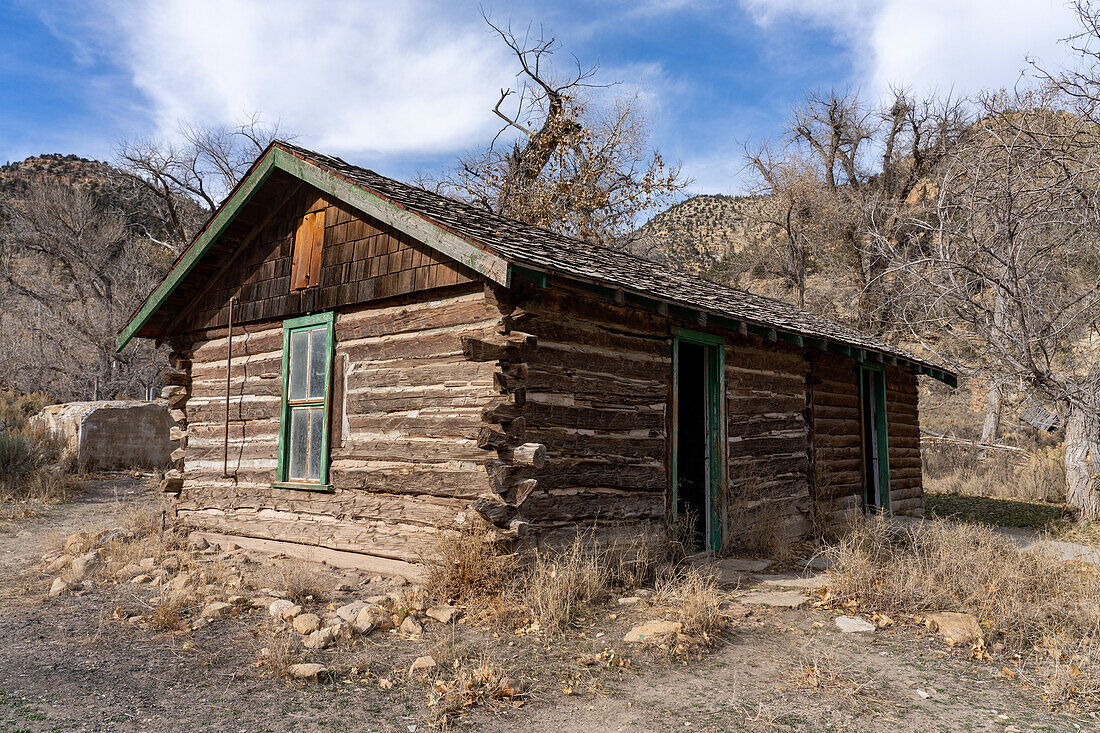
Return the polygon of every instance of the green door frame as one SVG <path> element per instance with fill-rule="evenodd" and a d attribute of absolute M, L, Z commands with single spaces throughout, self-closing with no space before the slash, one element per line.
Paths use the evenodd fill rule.
<path fill-rule="evenodd" d="M 865 375 L 871 375 L 874 397 L 880 408 L 876 414 L 876 434 L 878 453 L 879 505 L 882 512 L 888 514 L 890 510 L 890 474 L 887 423 L 887 408 L 885 384 L 885 372 L 882 364 L 868 363 L 860 363 L 859 368 L 860 425 L 862 434 L 868 399 L 873 396 L 866 394 Z M 867 451 L 866 436 L 861 435 L 861 451 Z"/>
<path fill-rule="evenodd" d="M 707 418 L 711 444 L 708 469 L 709 509 L 708 513 L 709 533 L 708 540 L 709 550 L 721 551 L 723 535 L 720 509 L 725 499 L 727 480 L 725 468 L 726 439 L 724 371 L 725 355 L 725 341 L 722 337 L 712 334 L 677 328 L 672 341 L 673 401 L 671 441 L 672 445 L 671 460 L 672 498 L 671 514 L 674 520 L 677 516 L 679 471 L 678 460 L 680 343 L 688 343 L 706 347 L 708 370 L 708 409 Z"/>

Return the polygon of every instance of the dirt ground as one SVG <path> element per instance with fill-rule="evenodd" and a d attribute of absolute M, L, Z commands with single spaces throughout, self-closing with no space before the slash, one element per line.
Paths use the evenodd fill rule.
<path fill-rule="evenodd" d="M 47 598 L 51 576 L 34 569 L 42 554 L 74 531 L 112 527 L 120 517 L 158 500 L 148 484 L 121 475 L 92 480 L 84 497 L 0 531 L 0 731 L 425 731 L 432 727 L 429 684 L 402 681 L 411 661 L 422 654 L 462 653 L 489 660 L 522 680 L 528 691 L 521 698 L 492 701 L 450 721 L 454 728 L 493 731 L 723 731 L 1061 731 L 1100 730 L 1100 718 L 1090 710 L 1054 710 L 1026 681 L 1004 679 L 999 661 L 973 661 L 916 626 L 895 626 L 868 634 L 841 634 L 833 623 L 836 613 L 810 604 L 796 610 L 760 609 L 744 620 L 713 648 L 692 660 L 677 659 L 658 649 L 643 650 L 622 642 L 622 634 L 646 617 L 644 608 L 598 608 L 559 641 L 535 634 L 511 635 L 465 624 L 430 625 L 419 640 L 376 631 L 343 667 L 346 671 L 325 682 L 288 682 L 257 665 L 264 637 L 264 614 L 242 614 L 194 631 L 157 633 L 116 618 L 115 608 L 146 604 L 149 592 L 126 584 L 100 584 L 88 594 Z M 329 573 L 335 603 L 353 599 L 369 578 Z M 378 687 L 382 677 L 399 682 L 392 690 Z"/>

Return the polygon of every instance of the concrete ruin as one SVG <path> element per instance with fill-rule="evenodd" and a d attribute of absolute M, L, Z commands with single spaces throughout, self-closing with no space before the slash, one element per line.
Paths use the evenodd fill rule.
<path fill-rule="evenodd" d="M 170 439 L 170 432 L 173 425 L 166 403 L 159 401 L 92 401 L 66 403 L 48 406 L 31 419 L 33 423 L 47 428 L 67 445 L 67 451 L 82 465 L 102 470 L 134 468 L 160 468 L 169 464 L 173 446 Z"/>

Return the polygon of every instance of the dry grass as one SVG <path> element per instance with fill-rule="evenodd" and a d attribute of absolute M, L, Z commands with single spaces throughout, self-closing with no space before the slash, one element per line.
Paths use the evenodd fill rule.
<path fill-rule="evenodd" d="M 826 650 L 813 646 L 808 646 L 800 653 L 797 667 L 790 673 L 791 680 L 800 687 L 815 691 L 834 693 L 845 698 L 852 707 L 864 707 L 883 702 L 878 698 L 879 684 L 869 675 L 857 669 L 849 663 Z"/>
<path fill-rule="evenodd" d="M 704 573 L 693 567 L 669 568 L 661 574 L 656 583 L 654 600 L 655 604 L 671 606 L 677 609 L 682 633 L 686 635 L 706 637 L 717 632 L 723 627 L 725 620 L 721 614 L 720 609 L 723 598 L 714 575 Z"/>
<path fill-rule="evenodd" d="M 1018 498 L 1049 502 L 1064 502 L 1066 497 L 1066 480 L 1062 445 L 1033 444 L 1026 446 L 1027 454 L 998 450 L 990 450 L 957 445 L 944 444 L 922 447 L 923 470 L 927 490 L 934 493 L 1001 498 Z"/>
<path fill-rule="evenodd" d="M 1049 680 L 1059 671 L 1051 662 L 1072 664 L 1077 671 L 1069 688 L 1062 684 L 1058 694 L 1100 695 L 1100 671 L 1095 647 L 1100 636 L 1100 576 L 1094 568 L 1060 562 L 1040 554 L 1019 552 L 1015 544 L 986 527 L 933 521 L 900 529 L 879 518 L 855 522 L 846 536 L 826 552 L 834 562 L 837 577 L 829 586 L 833 600 L 900 617 L 939 611 L 971 612 L 980 622 L 989 642 L 1001 642 L 1009 652 L 1019 652 L 1036 661 L 1045 658 L 1044 673 Z"/>
<path fill-rule="evenodd" d="M 270 628 L 263 638 L 263 646 L 260 652 L 260 658 L 263 666 L 272 674 L 276 676 L 287 676 L 289 666 L 302 661 L 300 644 L 290 631 Z"/>
<path fill-rule="evenodd" d="M 445 533 L 422 559 L 428 569 L 427 587 L 440 599 L 467 602 L 503 594 L 509 587 L 514 558 L 502 556 L 498 548 L 485 534 L 472 530 Z"/>
<path fill-rule="evenodd" d="M 258 588 L 271 588 L 284 592 L 287 599 L 299 603 L 310 601 L 323 601 L 327 596 L 326 589 L 322 586 L 315 570 L 309 562 L 298 558 L 285 558 L 262 564 L 250 577 L 249 583 Z"/>
<path fill-rule="evenodd" d="M 523 600 L 534 618 L 544 630 L 563 631 L 583 607 L 606 598 L 609 592 L 612 576 L 601 552 L 579 536 L 565 550 L 557 552 L 535 552 L 525 575 Z"/>
<path fill-rule="evenodd" d="M 62 458 L 62 445 L 45 430 L 24 426 L 19 428 L 0 431 L 0 503 L 47 504 L 67 500 L 78 490 L 80 484 L 74 475 L 75 467 Z"/>

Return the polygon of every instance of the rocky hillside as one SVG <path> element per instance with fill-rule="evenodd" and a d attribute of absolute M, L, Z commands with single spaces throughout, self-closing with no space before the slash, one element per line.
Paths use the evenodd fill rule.
<path fill-rule="evenodd" d="M 669 243 L 674 243 L 679 247 L 689 248 L 698 253 L 714 258 L 741 250 L 753 231 L 750 219 L 767 199 L 757 196 L 699 195 L 679 203 L 660 213 L 633 233 L 631 240 L 632 250 L 644 256 L 651 256 Z"/>
<path fill-rule="evenodd" d="M 8 190 L 19 187 L 31 178 L 41 176 L 53 178 L 65 183 L 76 184 L 92 188 L 98 188 L 117 174 L 116 169 L 104 162 L 86 159 L 75 155 L 45 154 L 30 157 L 22 161 L 10 163 L 0 167 L 0 190 Z"/>

